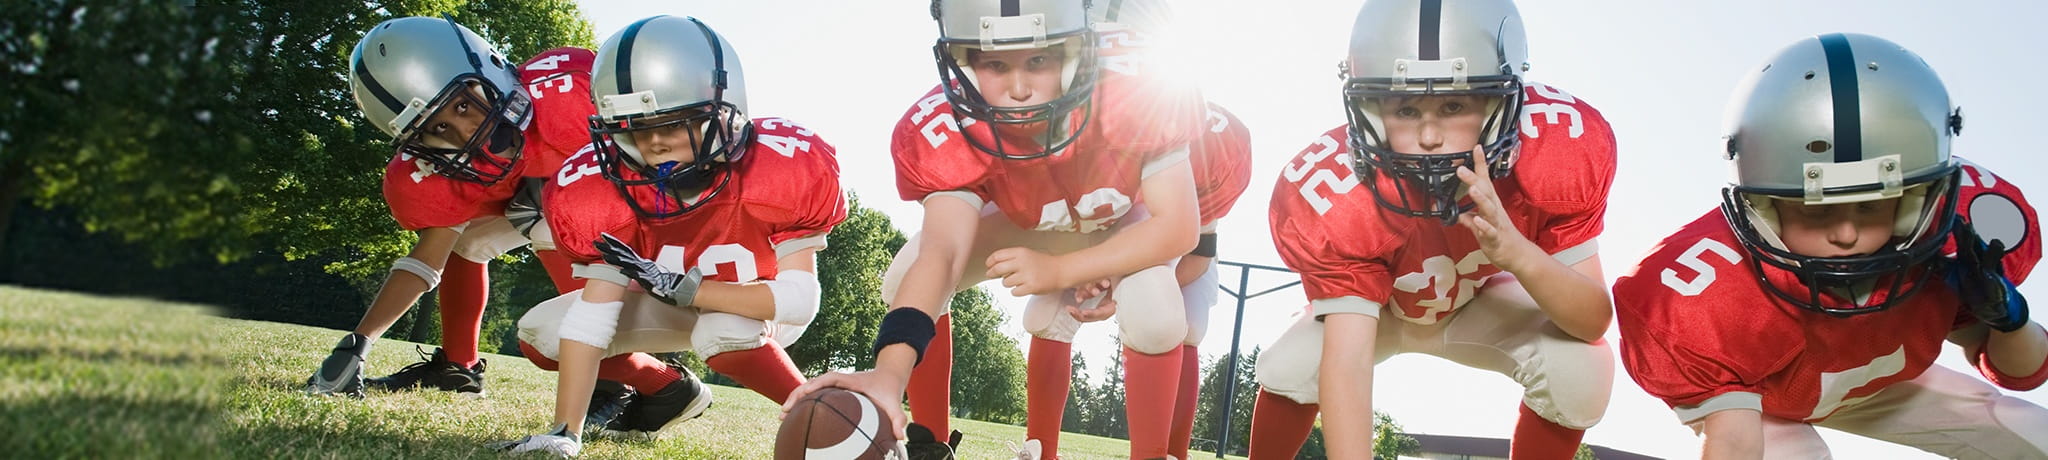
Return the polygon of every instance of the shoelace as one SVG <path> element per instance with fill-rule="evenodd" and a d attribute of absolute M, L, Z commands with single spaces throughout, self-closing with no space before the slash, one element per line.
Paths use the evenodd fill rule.
<path fill-rule="evenodd" d="M 1004 443 L 1007 449 L 1015 452 L 1016 458 L 1018 460 L 1039 460 L 1022 446 L 1010 441 L 1005 440 Z"/>

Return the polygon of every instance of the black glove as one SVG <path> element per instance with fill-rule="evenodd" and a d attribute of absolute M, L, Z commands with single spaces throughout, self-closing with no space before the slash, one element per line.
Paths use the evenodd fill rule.
<path fill-rule="evenodd" d="M 2029 323 L 2029 309 L 2025 300 L 2005 275 L 2001 260 L 2009 251 L 2003 240 L 1996 240 L 1987 245 L 1975 231 L 1972 225 L 1959 219 L 1953 233 L 1956 250 L 1954 259 L 1949 263 L 1944 278 L 1956 291 L 1965 309 L 1993 329 L 2003 332 L 2014 332 Z"/>
<path fill-rule="evenodd" d="M 619 268 L 624 275 L 640 283 L 650 295 L 665 303 L 677 306 L 692 306 L 703 277 L 700 271 L 694 268 L 680 274 L 669 271 L 659 266 L 654 262 L 639 255 L 625 243 L 604 232 L 594 245 L 606 263 Z"/>

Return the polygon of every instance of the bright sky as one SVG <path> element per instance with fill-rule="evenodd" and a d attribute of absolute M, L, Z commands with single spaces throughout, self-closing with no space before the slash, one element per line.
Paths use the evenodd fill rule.
<path fill-rule="evenodd" d="M 1610 278 L 1626 270 L 1656 241 L 1717 204 L 1727 169 L 1716 153 L 1723 109 L 1734 84 L 1776 50 L 1802 36 L 1831 32 L 1862 32 L 1888 38 L 1922 55 L 1942 76 L 1968 122 L 1953 151 L 2023 186 L 2048 187 L 2048 163 L 2021 149 L 2039 144 L 2025 124 L 2044 120 L 2024 112 L 2043 102 L 2026 78 L 2048 74 L 2048 62 L 2023 58 L 2039 40 L 2033 21 L 2048 12 L 2039 2 L 1806 1 L 1736 0 L 1692 2 L 1592 1 L 1523 1 L 1534 79 L 1563 89 L 1599 108 L 1614 126 L 1620 147 L 1620 171 L 1612 192 L 1601 255 Z M 920 218 L 919 208 L 896 198 L 887 137 L 906 108 L 938 82 L 930 48 L 937 32 L 925 1 L 580 1 L 600 42 L 633 21 L 654 14 L 696 16 L 728 38 L 742 58 L 752 115 L 788 117 L 817 131 L 838 149 L 845 186 L 910 232 Z M 1275 8 L 1276 1 L 1175 0 L 1177 15 L 1201 56 L 1199 78 L 1208 97 L 1235 112 L 1254 133 L 1254 182 L 1220 230 L 1224 259 L 1281 265 L 1270 244 L 1264 210 L 1280 167 L 1324 131 L 1343 123 L 1335 65 L 1343 55 L 1360 0 L 1296 0 Z M 1505 438 L 1511 432 L 1521 389 L 1506 378 L 1422 355 L 1396 357 L 1379 366 L 1375 406 L 1392 414 L 1412 432 Z M 1606 421 L 1588 433 L 1589 443 L 1669 458 L 1695 458 L 1700 443 L 1667 409 L 1620 374 Z M 1271 344 L 1305 300 L 1298 288 L 1253 300 L 1246 309 L 1244 348 Z M 1838 458 L 1932 458 L 1917 450 L 1823 429 Z M 1107 322 L 1085 328 L 1078 348 L 1098 371 L 1115 349 Z M 1213 356 L 1228 351 L 1232 304 L 1227 297 L 1214 311 L 1203 353 Z M 1938 365 L 1969 371 L 1958 350 L 1951 346 Z M 1253 293 L 1289 278 L 1253 275 Z M 2021 289 L 2035 299 L 2048 298 L 2048 289 L 2038 282 Z M 1023 302 L 999 296 L 999 302 L 1016 318 Z M 2048 390 L 2017 395 L 2048 406 Z M 1026 336 L 1013 320 L 1004 330 L 1021 341 Z M 509 50 L 518 57 L 538 50 Z"/>

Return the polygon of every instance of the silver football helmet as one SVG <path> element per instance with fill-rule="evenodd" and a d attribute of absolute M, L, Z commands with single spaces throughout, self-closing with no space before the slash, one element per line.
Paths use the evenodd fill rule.
<path fill-rule="evenodd" d="M 1000 135 L 988 136 L 993 145 L 986 145 L 976 136 L 962 136 L 977 150 L 1006 159 L 1031 159 L 1054 155 L 1066 148 L 1084 131 L 1092 116 L 1092 97 L 1097 77 L 1095 34 L 1089 25 L 1086 0 L 933 0 L 931 11 L 940 28 L 940 37 L 933 49 L 945 94 L 955 114 L 966 116 L 994 127 L 1047 123 L 1045 134 L 1038 139 L 1038 149 L 1005 145 Z M 974 70 L 963 66 L 974 52 L 1060 47 L 1063 51 L 1062 94 L 1047 103 L 1021 107 L 998 107 L 989 103 L 978 88 Z M 1069 126 L 1070 119 L 1078 111 L 1081 118 L 1075 126 Z"/>
<path fill-rule="evenodd" d="M 741 62 L 730 43 L 698 19 L 663 15 L 642 19 L 608 38 L 597 53 L 591 91 L 598 113 L 592 117 L 592 140 L 600 149 L 602 174 L 617 185 L 634 209 L 646 217 L 668 217 L 686 212 L 695 208 L 668 195 L 668 191 L 696 190 L 714 186 L 695 203 L 705 203 L 725 186 L 724 165 L 739 160 L 751 145 L 752 125 L 746 113 L 747 105 Z M 629 133 L 639 130 L 671 127 L 685 124 L 697 149 L 690 164 L 649 164 Z M 659 191 L 655 209 L 646 209 L 630 192 L 635 187 L 651 187 Z M 666 204 L 677 201 L 672 210 Z"/>
<path fill-rule="evenodd" d="M 492 184 L 514 173 L 523 132 L 531 114 L 531 104 L 520 83 L 516 67 L 483 38 L 445 16 L 441 18 L 410 17 L 387 20 L 370 29 L 351 52 L 349 78 L 355 102 L 369 122 L 393 137 L 398 153 L 427 160 L 436 166 L 436 173 L 453 179 Z M 422 128 L 426 121 L 447 106 L 481 111 L 484 120 L 461 146 L 446 142 Z"/>
<path fill-rule="evenodd" d="M 1387 98 L 1429 96 L 1476 96 L 1487 102 L 1480 140 L 1493 176 L 1502 178 L 1512 171 L 1519 148 L 1519 119 L 1523 101 L 1522 76 L 1528 67 L 1526 38 L 1518 11 L 1510 0 L 1368 0 L 1361 9 L 1353 25 L 1349 54 L 1340 65 L 1340 74 L 1345 80 L 1343 92 L 1355 170 L 1383 208 L 1410 216 L 1441 218 L 1446 226 L 1456 222 L 1457 214 L 1471 209 L 1472 205 L 1458 205 L 1461 183 L 1454 174 L 1459 167 L 1470 165 L 1469 155 L 1397 153 L 1388 146 L 1385 125 L 1380 116 L 1380 104 Z M 1382 190 L 1376 178 L 1383 174 L 1396 180 L 1394 190 Z"/>
<path fill-rule="evenodd" d="M 1754 272 L 1761 278 L 1769 267 L 1794 274 L 1807 288 L 1805 293 L 1789 293 L 1764 277 L 1762 284 L 1776 296 L 1808 309 L 1839 315 L 1874 312 L 1902 303 L 1927 281 L 1931 271 L 1919 267 L 1942 248 L 1954 222 L 1959 165 L 1950 154 L 1951 140 L 1961 129 L 1961 118 L 1938 75 L 1917 55 L 1892 42 L 1869 35 L 1835 33 L 1806 38 L 1785 47 L 1739 85 L 1727 109 L 1722 152 L 1734 175 L 1723 193 L 1723 214 L 1748 252 Z M 1779 237 L 1779 221 L 1772 200 L 1789 200 L 1811 205 L 1863 202 L 1899 198 L 1893 243 L 1873 254 L 1844 257 L 1813 257 L 1790 252 Z"/>
<path fill-rule="evenodd" d="M 1145 32 L 1156 32 L 1170 27 L 1173 22 L 1172 10 L 1165 0 L 1091 0 L 1088 6 L 1089 19 L 1098 32 L 1116 29 L 1130 29 Z"/>

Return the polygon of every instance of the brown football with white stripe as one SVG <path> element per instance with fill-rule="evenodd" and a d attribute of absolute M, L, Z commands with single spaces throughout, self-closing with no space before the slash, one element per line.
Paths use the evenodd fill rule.
<path fill-rule="evenodd" d="M 812 393 L 799 400 L 784 417 L 776 441 L 775 460 L 883 460 L 904 458 L 893 432 L 893 421 L 864 395 L 841 388 L 826 388 Z"/>

